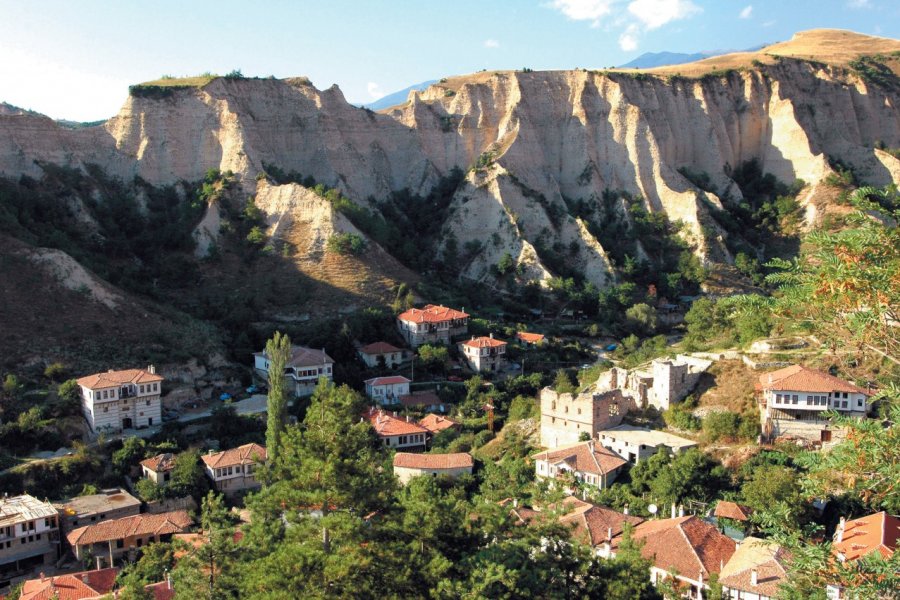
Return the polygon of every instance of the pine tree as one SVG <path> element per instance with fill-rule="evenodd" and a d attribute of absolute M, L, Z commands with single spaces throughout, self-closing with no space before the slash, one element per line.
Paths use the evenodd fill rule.
<path fill-rule="evenodd" d="M 278 461 L 280 455 L 282 436 L 285 428 L 286 412 L 286 397 L 284 371 L 291 354 L 291 343 L 288 335 L 275 332 L 274 337 L 267 342 L 265 353 L 269 363 L 268 372 L 268 381 L 269 389 L 267 403 L 267 412 L 268 416 L 266 438 L 268 460 L 274 463 Z"/>

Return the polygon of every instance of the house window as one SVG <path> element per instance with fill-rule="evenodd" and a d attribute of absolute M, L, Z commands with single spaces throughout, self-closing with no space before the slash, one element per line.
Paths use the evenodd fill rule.
<path fill-rule="evenodd" d="M 144 392 L 144 385 L 140 385 L 139 388 L 139 393 L 143 394 Z"/>
<path fill-rule="evenodd" d="M 798 395 L 794 394 L 796 395 L 792 395 L 792 404 L 796 405 L 799 401 L 799 399 Z"/>
<path fill-rule="evenodd" d="M 124 547 L 124 541 L 123 539 L 120 539 L 116 540 L 116 548 L 118 548 L 120 549 Z"/>
<path fill-rule="evenodd" d="M 150 406 L 151 402 L 150 400 L 147 400 L 146 403 L 147 406 Z"/>
<path fill-rule="evenodd" d="M 862 399 L 858 399 L 857 402 L 857 407 L 862 408 L 863 406 L 863 401 Z"/>

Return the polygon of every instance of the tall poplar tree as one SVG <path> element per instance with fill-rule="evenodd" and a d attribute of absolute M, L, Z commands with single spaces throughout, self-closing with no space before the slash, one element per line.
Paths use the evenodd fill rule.
<path fill-rule="evenodd" d="M 267 341 L 265 352 L 269 364 L 268 371 L 267 426 L 266 439 L 268 460 L 273 463 L 277 462 L 281 448 L 281 439 L 285 428 L 286 412 L 286 395 L 284 371 L 291 354 L 291 343 L 288 336 L 276 331 L 273 338 Z"/>

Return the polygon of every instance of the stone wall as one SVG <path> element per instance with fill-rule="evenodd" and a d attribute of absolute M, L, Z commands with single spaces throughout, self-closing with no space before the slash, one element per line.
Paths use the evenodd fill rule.
<path fill-rule="evenodd" d="M 551 448 L 578 443 L 582 433 L 586 433 L 594 440 L 598 431 L 619 425 L 627 412 L 635 407 L 634 400 L 626 397 L 618 390 L 575 394 L 565 393 L 558 393 L 549 388 L 544 388 L 540 393 L 541 409 L 541 443 L 543 447 Z"/>

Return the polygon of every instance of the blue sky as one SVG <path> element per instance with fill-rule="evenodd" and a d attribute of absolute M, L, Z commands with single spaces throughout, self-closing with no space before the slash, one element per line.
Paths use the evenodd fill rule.
<path fill-rule="evenodd" d="M 127 97 L 127 85 L 169 74 L 177 76 L 240 69 L 245 75 L 282 77 L 307 75 L 319 89 L 337 83 L 351 102 L 367 102 L 417 82 L 486 69 L 540 69 L 595 68 L 621 64 L 647 51 L 692 52 L 719 49 L 735 49 L 789 39 L 795 31 L 823 27 L 838 28 L 895 38 L 900 37 L 900 1 L 887 0 L 457 0 L 453 2 L 356 0 L 239 2 L 227 0 L 79 1 L 0 0 L 0 100 L 42 112 L 59 119 L 96 120 L 114 115 Z"/>

